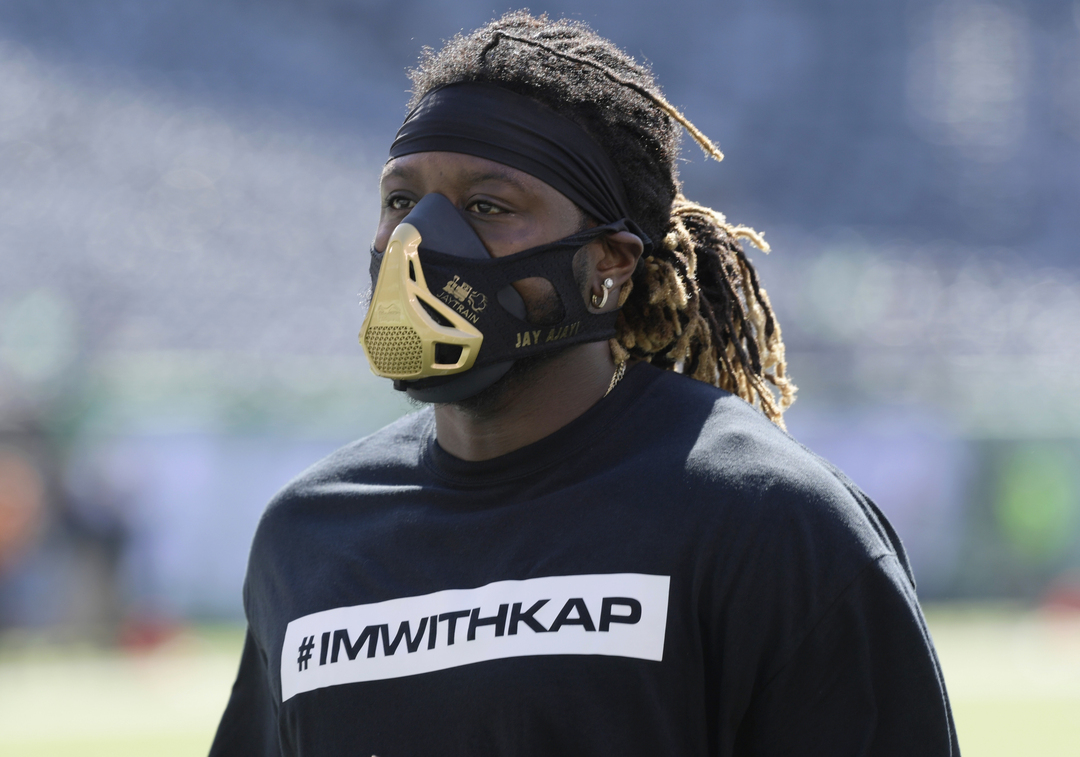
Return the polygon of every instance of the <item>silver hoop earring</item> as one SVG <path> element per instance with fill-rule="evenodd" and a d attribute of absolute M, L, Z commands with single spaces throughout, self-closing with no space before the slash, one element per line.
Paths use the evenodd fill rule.
<path fill-rule="evenodd" d="M 606 278 L 602 284 L 603 290 L 602 297 L 595 294 L 591 296 L 592 305 L 597 308 L 603 308 L 606 304 L 611 289 L 614 285 L 614 281 L 610 278 Z"/>

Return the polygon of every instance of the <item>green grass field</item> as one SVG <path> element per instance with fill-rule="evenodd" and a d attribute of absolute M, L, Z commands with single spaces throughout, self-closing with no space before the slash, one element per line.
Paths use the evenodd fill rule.
<path fill-rule="evenodd" d="M 205 628 L 186 633 L 152 652 L 136 654 L 106 653 L 78 646 L 35 645 L 8 639 L 0 647 L 0 755 L 7 757 L 176 757 L 205 755 L 227 696 L 238 660 L 242 630 Z M 965 757 L 1017 756 L 1074 757 L 1080 754 L 1080 614 L 1062 615 L 1024 613 L 997 608 L 944 606 L 928 608 L 928 616 L 952 697 L 962 751 Z"/>

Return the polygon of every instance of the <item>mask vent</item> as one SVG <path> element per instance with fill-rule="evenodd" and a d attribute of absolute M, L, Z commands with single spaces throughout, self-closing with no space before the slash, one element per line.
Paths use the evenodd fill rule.
<path fill-rule="evenodd" d="M 382 373 L 391 375 L 408 376 L 418 374 L 422 367 L 422 344 L 419 334 L 410 326 L 372 326 L 367 330 L 365 343 L 372 363 Z"/>

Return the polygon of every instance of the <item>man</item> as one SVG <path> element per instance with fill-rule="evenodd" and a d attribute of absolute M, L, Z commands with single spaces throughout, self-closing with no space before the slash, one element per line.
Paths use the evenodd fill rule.
<path fill-rule="evenodd" d="M 900 541 L 876 507 L 840 473 L 789 438 L 780 426 L 795 389 L 786 376 L 780 329 L 738 238 L 764 245 L 757 234 L 681 197 L 675 172 L 679 124 L 718 158 L 720 153 L 663 99 L 647 70 L 582 25 L 513 13 L 428 55 L 413 74 L 416 96 L 381 177 L 382 213 L 372 252 L 373 296 L 360 336 L 373 370 L 428 407 L 336 453 L 297 478 L 270 505 L 255 536 L 244 594 L 249 629 L 237 682 L 211 752 L 215 755 L 945 755 L 958 753 L 946 692 Z"/>

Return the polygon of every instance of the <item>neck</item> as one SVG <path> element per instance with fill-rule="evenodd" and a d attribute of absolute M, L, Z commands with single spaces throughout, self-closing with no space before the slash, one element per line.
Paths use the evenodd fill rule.
<path fill-rule="evenodd" d="M 596 342 L 571 347 L 557 356 L 534 366 L 524 373 L 512 378 L 491 403 L 481 408 L 452 404 L 435 405 L 436 432 L 438 443 L 447 452 L 463 460 L 472 461 L 488 460 L 508 453 L 544 438 L 576 419 L 604 396 L 611 382 L 615 369 L 607 342 Z"/>

